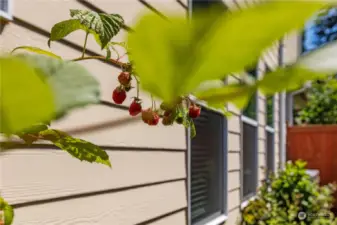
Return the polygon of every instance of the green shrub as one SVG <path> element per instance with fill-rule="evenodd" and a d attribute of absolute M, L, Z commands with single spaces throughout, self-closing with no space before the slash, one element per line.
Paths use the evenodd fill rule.
<path fill-rule="evenodd" d="M 285 170 L 279 171 L 276 175 L 274 174 L 270 175 L 268 179 L 264 181 L 258 192 L 257 197 L 248 204 L 242 211 L 240 225 L 247 225 L 312 225 L 337 224 L 337 221 L 331 211 L 334 199 L 332 194 L 336 190 L 336 186 L 333 183 L 325 186 L 319 186 L 318 182 L 312 180 L 310 176 L 306 173 L 305 168 L 306 163 L 302 161 L 297 161 L 294 163 L 288 162 Z M 301 219 L 301 215 L 304 215 L 305 212 L 306 217 Z"/>
<path fill-rule="evenodd" d="M 296 123 L 301 124 L 337 124 L 337 92 L 336 79 L 332 78 L 333 79 L 318 82 L 313 84 L 312 88 L 309 91 L 307 95 L 308 101 L 306 105 L 298 114 L 296 118 Z"/>

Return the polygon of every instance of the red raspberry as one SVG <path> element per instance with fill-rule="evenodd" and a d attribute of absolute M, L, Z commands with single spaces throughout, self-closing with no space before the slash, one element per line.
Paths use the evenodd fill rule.
<path fill-rule="evenodd" d="M 201 108 L 195 105 L 191 105 L 189 108 L 189 117 L 194 118 L 196 118 L 200 116 Z"/>
<path fill-rule="evenodd" d="M 168 116 L 164 116 L 162 120 L 162 124 L 165 126 L 168 126 L 173 124 L 173 119 L 172 118 Z"/>
<path fill-rule="evenodd" d="M 129 86 L 131 80 L 131 76 L 129 72 L 121 72 L 119 76 L 118 75 L 118 79 L 121 85 L 125 86 Z"/>
<path fill-rule="evenodd" d="M 134 100 L 131 104 L 129 108 L 129 113 L 131 116 L 135 116 L 139 114 L 142 110 L 142 107 L 139 101 L 138 100 Z"/>
<path fill-rule="evenodd" d="M 124 90 L 119 87 L 118 87 L 114 89 L 112 96 L 113 101 L 117 104 L 122 104 L 126 98 L 126 94 L 125 90 Z"/>
<path fill-rule="evenodd" d="M 155 112 L 153 113 L 153 117 L 149 125 L 153 125 L 154 126 L 158 124 L 160 119 L 159 115 Z"/>
<path fill-rule="evenodd" d="M 159 115 L 150 108 L 146 110 L 143 110 L 142 113 L 142 120 L 149 125 L 157 125 L 160 119 Z"/>
<path fill-rule="evenodd" d="M 152 119 L 152 109 L 150 108 L 146 110 L 143 110 L 142 113 L 142 118 L 143 122 L 149 124 Z"/>

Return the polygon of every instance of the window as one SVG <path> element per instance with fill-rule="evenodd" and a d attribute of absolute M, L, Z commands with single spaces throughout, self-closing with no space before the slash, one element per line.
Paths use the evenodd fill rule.
<path fill-rule="evenodd" d="M 243 111 L 242 119 L 243 123 L 242 142 L 243 151 L 242 158 L 243 162 L 242 169 L 243 183 L 242 194 L 243 200 L 247 200 L 251 197 L 255 195 L 257 186 L 258 174 L 258 153 L 257 148 L 258 142 L 258 138 L 257 125 L 258 127 L 257 118 L 257 92 L 252 97 L 247 106 Z M 257 79 L 257 66 L 255 66 L 247 70 L 247 73 Z"/>
<path fill-rule="evenodd" d="M 202 108 L 200 117 L 194 120 L 197 133 L 195 137 L 190 140 L 190 204 L 191 224 L 194 225 L 204 224 L 225 214 L 226 210 L 227 188 L 227 133 L 227 122 L 224 116 L 205 108 Z"/>
<path fill-rule="evenodd" d="M 275 171 L 275 143 L 274 139 L 275 135 L 274 136 L 275 131 L 273 127 L 274 127 L 274 101 L 275 97 L 273 96 L 268 96 L 266 99 L 266 157 L 267 163 L 266 161 L 267 171 L 267 175 Z M 266 71 L 267 73 L 271 71 L 269 67 L 266 64 Z"/>
<path fill-rule="evenodd" d="M 10 20 L 12 19 L 12 13 L 11 15 L 12 9 L 12 0 L 0 0 L 0 18 L 4 18 Z"/>
<path fill-rule="evenodd" d="M 255 93 L 250 100 L 247 106 L 246 107 L 243 111 L 243 115 L 254 120 L 256 120 L 257 116 L 257 93 Z M 257 65 L 255 65 L 251 68 L 247 69 L 247 71 L 246 72 L 255 79 L 257 79 Z"/>
<path fill-rule="evenodd" d="M 266 109 L 267 115 L 266 138 L 266 144 L 267 150 L 266 148 L 267 169 L 267 173 L 270 174 L 270 173 L 275 171 L 275 150 L 274 146 L 275 144 L 274 139 L 274 135 L 275 131 L 273 127 L 274 127 L 274 96 L 273 96 L 266 98 Z"/>
<path fill-rule="evenodd" d="M 257 126 L 244 122 L 243 125 L 243 169 L 242 167 L 243 175 L 243 200 L 246 200 L 255 195 L 257 186 L 257 181 L 258 169 L 257 162 L 258 158 L 257 145 Z"/>

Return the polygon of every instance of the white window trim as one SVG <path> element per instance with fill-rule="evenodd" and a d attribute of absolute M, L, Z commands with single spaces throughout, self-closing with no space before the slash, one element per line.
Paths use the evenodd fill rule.
<path fill-rule="evenodd" d="M 258 121 L 250 118 L 246 116 L 242 115 L 241 116 L 242 122 L 243 122 L 245 123 L 253 126 L 256 127 L 258 126 Z"/>
<path fill-rule="evenodd" d="M 227 221 L 228 217 L 226 215 L 222 215 L 218 217 L 209 222 L 205 223 L 205 225 L 218 225 L 226 221 Z"/>
<path fill-rule="evenodd" d="M 272 127 L 267 125 L 265 128 L 266 131 L 270 133 L 275 133 L 275 129 Z"/>
<path fill-rule="evenodd" d="M 12 16 L 13 8 L 13 0 L 7 0 L 8 2 L 8 12 L 7 12 L 0 10 L 0 17 L 10 21 L 13 20 L 13 14 Z"/>
<path fill-rule="evenodd" d="M 255 195 L 246 200 L 241 203 L 240 208 L 241 210 L 245 208 L 249 203 L 250 202 L 256 199 L 258 197 Z"/>

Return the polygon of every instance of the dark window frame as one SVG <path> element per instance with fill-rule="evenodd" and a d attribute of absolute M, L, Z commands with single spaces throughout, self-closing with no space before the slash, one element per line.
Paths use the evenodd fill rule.
<path fill-rule="evenodd" d="M 250 101 L 248 107 L 241 111 L 241 143 L 242 148 L 241 161 L 241 182 L 242 186 L 240 196 L 241 194 L 241 204 L 245 203 L 248 200 L 255 196 L 256 196 L 256 190 L 258 186 L 258 170 L 259 166 L 258 157 L 258 122 L 259 116 L 258 118 L 259 109 L 258 94 L 259 93 L 255 92 Z M 247 164 L 245 159 L 246 153 L 248 156 L 251 151 L 254 153 L 250 154 L 254 157 L 248 157 L 249 163 L 253 164 L 252 173 L 252 177 L 253 182 L 250 181 L 250 179 L 245 179 L 245 170 L 249 169 L 244 167 L 248 165 Z M 253 67 L 246 70 L 246 74 L 247 73 L 252 76 L 256 79 L 258 79 L 258 71 L 259 60 Z M 254 129 L 251 131 L 254 138 L 250 139 L 254 142 L 246 145 L 244 131 L 250 128 Z M 247 115 L 247 108 L 251 106 L 251 104 L 254 104 L 254 110 L 255 116 L 251 116 Z M 245 193 L 247 189 L 254 190 L 249 193 Z M 245 149 L 251 147 L 253 149 Z"/>
<path fill-rule="evenodd" d="M 1 0 L 0 7 L 0 17 L 8 20 L 12 20 L 13 19 L 12 12 L 13 4 L 13 0 Z"/>
<path fill-rule="evenodd" d="M 275 95 L 267 97 L 266 98 L 266 123 L 265 130 L 266 140 L 265 138 L 266 144 L 266 158 L 265 156 L 266 162 L 266 170 L 267 176 L 271 173 L 275 172 L 275 131 L 274 127 L 275 123 L 275 107 L 276 103 L 275 99 Z M 271 108 L 271 112 L 269 111 L 270 107 L 268 107 L 268 101 L 271 97 L 272 103 Z M 270 67 L 266 64 L 265 65 L 266 69 L 266 73 L 271 72 L 271 71 Z M 271 113 L 271 121 L 269 121 L 269 113 Z"/>
<path fill-rule="evenodd" d="M 202 112 L 210 113 L 212 117 L 213 116 L 218 117 L 221 122 L 219 132 L 220 132 L 219 137 L 222 136 L 221 143 L 219 143 L 219 148 L 217 153 L 217 157 L 213 157 L 219 159 L 218 163 L 221 169 L 217 171 L 218 183 L 219 185 L 216 192 L 219 192 L 220 198 L 219 202 L 218 209 L 211 214 L 192 223 L 192 214 L 191 210 L 192 206 L 192 199 L 191 194 L 192 186 L 192 167 L 193 159 L 192 152 L 193 150 L 192 145 L 192 141 L 190 137 L 189 129 L 187 130 L 188 148 L 188 168 L 189 166 L 188 175 L 188 211 L 189 216 L 188 221 L 188 225 L 202 225 L 213 220 L 218 218 L 222 216 L 226 216 L 228 213 L 228 194 L 227 196 L 228 188 L 228 152 L 228 144 L 227 140 L 228 136 L 228 122 L 225 116 L 219 112 L 212 110 L 202 106 Z M 197 136 L 198 134 L 198 128 L 197 130 Z"/>

